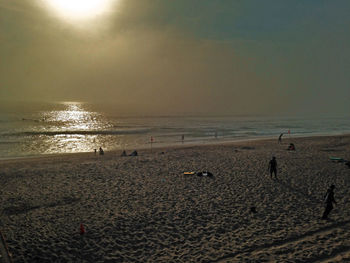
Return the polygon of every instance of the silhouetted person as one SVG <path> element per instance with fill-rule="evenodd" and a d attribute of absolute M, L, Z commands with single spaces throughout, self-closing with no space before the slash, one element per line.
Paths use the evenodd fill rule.
<path fill-rule="evenodd" d="M 336 202 L 334 198 L 334 191 L 335 185 L 331 185 L 329 189 L 328 189 L 324 199 L 325 205 L 325 210 L 323 214 L 322 219 L 327 219 L 329 214 L 333 208 L 333 203 L 336 204 Z"/>
<path fill-rule="evenodd" d="M 270 160 L 268 168 L 270 172 L 271 179 L 272 179 L 272 175 L 274 172 L 276 180 L 277 178 L 277 165 L 276 156 L 275 158 L 273 155 L 272 160 Z"/>
<path fill-rule="evenodd" d="M 104 155 L 104 152 L 102 148 L 100 146 L 99 149 L 99 153 L 100 155 Z"/>
<path fill-rule="evenodd" d="M 281 133 L 278 139 L 278 143 L 281 144 L 282 142 L 282 136 L 285 134 Z"/>
<path fill-rule="evenodd" d="M 344 164 L 347 165 L 350 169 L 350 161 L 348 161 Z"/>
<path fill-rule="evenodd" d="M 97 149 L 94 149 L 94 153 L 96 156 L 97 152 Z"/>
<path fill-rule="evenodd" d="M 121 155 L 122 157 L 127 156 L 126 151 L 124 149 Z"/>

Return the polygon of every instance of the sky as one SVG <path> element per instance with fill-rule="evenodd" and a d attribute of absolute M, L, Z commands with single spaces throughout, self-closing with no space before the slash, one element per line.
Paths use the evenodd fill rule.
<path fill-rule="evenodd" d="M 306 1 L 250 0 L 106 0 L 108 5 L 104 10 L 82 17 L 53 7 L 54 0 L 0 0 L 0 98 L 1 102 L 24 101 L 83 101 L 109 105 L 116 110 L 132 109 L 141 113 L 160 114 L 194 113 L 215 114 L 307 114 L 350 115 L 350 0 L 310 0 Z"/>

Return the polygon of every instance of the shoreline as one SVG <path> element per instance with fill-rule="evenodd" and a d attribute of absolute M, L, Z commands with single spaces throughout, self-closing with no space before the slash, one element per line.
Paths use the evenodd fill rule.
<path fill-rule="evenodd" d="M 150 146 L 143 146 L 136 149 L 130 148 L 126 148 L 125 151 L 129 152 L 134 150 L 141 151 L 149 152 L 154 150 L 175 149 L 194 147 L 227 145 L 253 142 L 278 140 L 278 136 L 277 135 L 273 136 L 263 136 L 255 138 L 245 138 L 234 140 L 230 139 L 217 141 L 214 139 L 211 141 L 185 142 L 182 145 L 181 141 L 176 144 L 171 144 L 159 145 L 153 146 L 151 150 Z M 23 156 L 5 157 L 0 157 L 0 163 L 9 161 L 24 160 L 29 160 L 57 158 L 68 156 L 80 156 L 89 155 L 95 153 L 92 151 L 90 152 L 82 152 L 60 153 L 53 153 L 34 155 Z M 317 138 L 346 136 L 350 136 L 350 133 L 345 132 L 340 134 L 339 133 L 335 134 L 323 134 L 305 135 L 307 134 L 294 135 L 290 138 L 287 133 L 282 139 L 282 142 L 288 140 L 303 138 Z M 120 153 L 124 150 L 120 149 L 111 150 L 105 151 L 105 154 L 113 154 Z"/>

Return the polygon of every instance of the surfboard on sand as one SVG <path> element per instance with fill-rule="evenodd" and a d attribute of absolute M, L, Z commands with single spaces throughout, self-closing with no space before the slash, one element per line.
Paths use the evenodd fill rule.
<path fill-rule="evenodd" d="M 195 175 L 197 173 L 195 172 L 184 172 L 184 175 Z"/>
<path fill-rule="evenodd" d="M 344 159 L 339 157 L 330 157 L 331 162 L 332 161 L 341 162 L 348 162 Z"/>

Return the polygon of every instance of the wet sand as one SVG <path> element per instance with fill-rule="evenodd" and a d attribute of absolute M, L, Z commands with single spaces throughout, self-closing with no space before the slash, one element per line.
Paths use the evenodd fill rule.
<path fill-rule="evenodd" d="M 328 157 L 333 156 L 350 159 L 350 136 L 315 137 L 291 139 L 285 137 L 281 146 L 276 139 L 223 144 L 219 145 L 183 147 L 165 149 L 141 150 L 138 157 L 120 157 L 121 152 L 106 152 L 103 157 L 90 153 L 0 161 L 0 198 L 1 208 L 0 227 L 5 234 L 9 248 L 15 262 L 270 262 L 339 262 L 350 261 L 350 170 L 345 164 L 330 161 Z M 320 220 L 323 210 L 323 196 L 331 183 L 336 184 L 335 197 L 338 203 L 328 220 Z M 278 164 L 278 179 L 271 179 L 267 169 L 271 155 L 276 156 Z M 183 171 L 201 171 L 207 169 L 214 174 L 213 178 L 183 175 Z M 286 151 L 289 142 L 295 143 L 296 151 Z M 82 222 L 87 232 L 81 236 L 79 227 Z M 249 211 L 252 206 L 256 207 L 256 214 Z"/>

